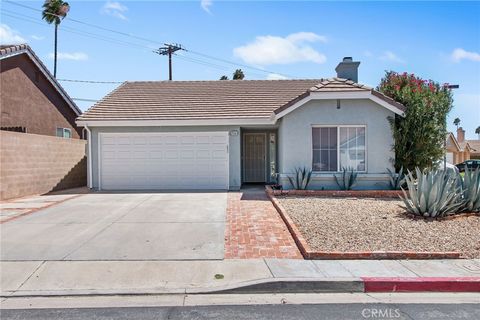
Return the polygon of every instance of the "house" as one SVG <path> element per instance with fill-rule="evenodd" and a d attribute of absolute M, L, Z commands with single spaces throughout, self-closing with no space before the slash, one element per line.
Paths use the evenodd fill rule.
<path fill-rule="evenodd" d="M 357 83 L 359 63 L 347 57 L 337 66 L 337 77 L 328 79 L 286 80 L 179 81 L 125 82 L 77 119 L 77 123 L 88 131 L 89 150 L 89 187 L 102 190 L 131 189 L 238 189 L 245 183 L 272 183 L 277 178 L 288 189 L 288 176 L 298 167 L 313 168 L 312 188 L 335 188 L 334 176 L 344 167 L 353 167 L 358 173 L 358 188 L 387 188 L 388 182 L 387 167 L 392 169 L 393 139 L 387 118 L 403 114 L 404 106 L 369 87 Z"/>
<path fill-rule="evenodd" d="M 82 131 L 75 123 L 75 119 L 81 114 L 80 110 L 54 77 L 49 72 L 46 67 L 28 45 L 0 45 L 0 75 L 1 95 L 0 99 L 1 109 L 0 125 L 3 130 L 69 138 L 80 138 Z"/>
<path fill-rule="evenodd" d="M 462 148 L 468 149 L 468 157 L 466 156 L 462 161 L 458 161 L 461 162 L 471 159 L 480 159 L 480 139 L 474 140 L 466 140 L 465 137 L 465 130 L 461 127 L 460 126 L 457 130 L 457 140 L 459 144 Z"/>
<path fill-rule="evenodd" d="M 469 159 L 472 149 L 469 144 L 464 141 L 460 144 L 456 138 L 453 133 L 449 132 L 446 137 L 446 141 L 445 145 L 446 149 L 446 162 L 453 164 L 457 164 Z"/>
<path fill-rule="evenodd" d="M 28 45 L 0 45 L 0 104 L 1 108 L 0 125 L 0 200 L 9 199 L 75 187 L 85 186 L 87 178 L 86 141 L 81 139 L 82 129 L 75 124 L 75 119 L 82 113 L 77 106 Z"/>

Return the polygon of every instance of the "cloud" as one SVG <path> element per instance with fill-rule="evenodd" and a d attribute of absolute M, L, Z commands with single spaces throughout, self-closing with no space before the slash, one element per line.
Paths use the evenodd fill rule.
<path fill-rule="evenodd" d="M 44 40 L 45 38 L 44 36 L 32 35 L 31 34 L 31 38 L 38 41 Z"/>
<path fill-rule="evenodd" d="M 11 29 L 8 25 L 4 24 L 0 24 L 0 44 L 22 44 L 27 42 L 19 33 L 18 31 Z"/>
<path fill-rule="evenodd" d="M 473 61 L 480 62 L 480 53 L 469 51 L 467 51 L 461 48 L 457 48 L 452 52 L 451 57 L 451 59 L 455 62 L 459 62 L 465 59 L 465 60 L 469 60 Z"/>
<path fill-rule="evenodd" d="M 210 14 L 211 14 L 210 8 L 213 4 L 213 1 L 211 0 L 201 0 L 200 3 L 203 10 Z"/>
<path fill-rule="evenodd" d="M 259 36 L 252 42 L 234 49 L 234 55 L 247 63 L 260 66 L 274 64 L 287 64 L 299 62 L 312 62 L 321 64 L 326 61 L 325 55 L 317 51 L 310 46 L 305 44 L 307 42 L 311 43 L 318 42 L 326 43 L 327 37 L 310 32 L 299 32 L 291 34 L 286 37 L 273 36 L 269 35 L 265 36 Z"/>
<path fill-rule="evenodd" d="M 125 14 L 128 9 L 126 6 L 118 2 L 114 1 L 107 1 L 102 8 L 101 13 L 109 15 L 115 17 L 122 20 L 128 20 Z"/>
<path fill-rule="evenodd" d="M 64 60 L 83 61 L 88 60 L 88 56 L 86 53 L 80 52 L 66 53 L 68 52 L 58 52 L 57 56 L 58 60 Z M 54 57 L 54 53 L 50 53 L 49 56 L 49 58 L 53 59 Z"/>
<path fill-rule="evenodd" d="M 288 79 L 288 77 L 278 74 L 272 73 L 271 73 L 267 75 L 266 79 L 269 80 L 283 80 Z"/>
<path fill-rule="evenodd" d="M 391 51 L 385 51 L 380 57 L 381 60 L 394 62 L 399 63 L 405 63 L 405 61 L 397 55 Z"/>

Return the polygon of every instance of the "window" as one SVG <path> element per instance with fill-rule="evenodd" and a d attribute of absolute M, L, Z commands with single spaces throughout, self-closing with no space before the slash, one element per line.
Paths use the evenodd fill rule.
<path fill-rule="evenodd" d="M 70 138 L 72 137 L 71 130 L 72 129 L 64 128 L 57 128 L 56 131 L 56 135 L 57 137 Z"/>
<path fill-rule="evenodd" d="M 328 172 L 339 171 L 343 168 L 352 168 L 356 171 L 366 171 L 366 161 L 365 126 L 339 126 L 337 127 L 314 127 L 312 130 L 312 142 L 313 160 L 312 167 L 313 171 L 321 171 Z"/>

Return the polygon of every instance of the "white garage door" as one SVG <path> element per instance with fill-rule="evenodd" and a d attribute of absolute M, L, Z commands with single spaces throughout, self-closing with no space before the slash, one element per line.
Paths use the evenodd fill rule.
<path fill-rule="evenodd" d="M 100 190 L 142 189 L 228 189 L 228 132 L 223 132 L 181 133 L 100 133 Z"/>

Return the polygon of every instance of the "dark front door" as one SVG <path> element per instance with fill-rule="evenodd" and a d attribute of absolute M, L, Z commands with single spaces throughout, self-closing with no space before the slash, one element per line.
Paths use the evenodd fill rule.
<path fill-rule="evenodd" d="M 243 138 L 243 182 L 247 183 L 260 182 L 266 182 L 266 133 L 244 133 Z"/>

